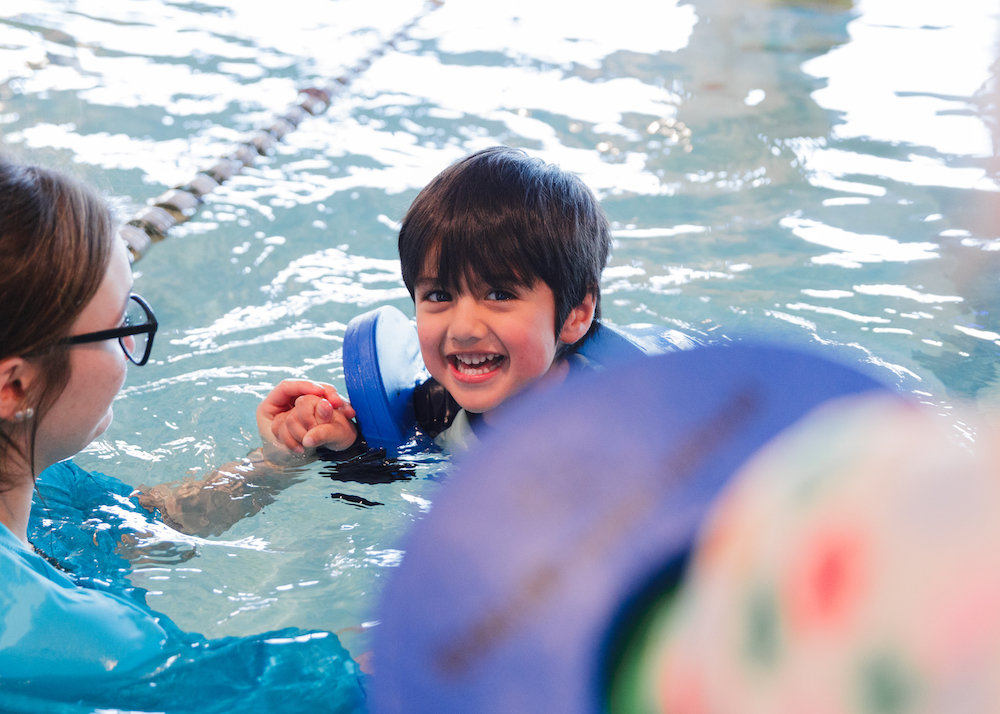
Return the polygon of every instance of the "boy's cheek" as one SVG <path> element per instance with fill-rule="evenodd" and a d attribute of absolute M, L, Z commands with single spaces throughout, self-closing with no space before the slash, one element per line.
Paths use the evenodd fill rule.
<path fill-rule="evenodd" d="M 420 348 L 421 354 L 424 364 L 431 376 L 440 381 L 443 376 L 447 366 L 436 348 L 430 345 L 426 345 L 423 340 L 420 340 Z"/>
<path fill-rule="evenodd" d="M 439 343 L 438 332 L 428 320 L 421 320 L 418 313 L 417 320 L 417 331 L 418 341 L 422 357 L 426 366 L 430 369 L 433 361 L 441 359 L 439 353 Z"/>
<path fill-rule="evenodd" d="M 448 371 L 447 364 L 443 361 L 445 360 L 432 358 L 425 358 L 424 361 L 426 367 L 431 376 L 439 382 L 443 382 L 448 376 Z"/>

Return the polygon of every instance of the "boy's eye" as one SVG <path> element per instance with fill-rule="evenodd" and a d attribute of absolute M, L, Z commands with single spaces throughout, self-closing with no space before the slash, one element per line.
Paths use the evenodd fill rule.
<path fill-rule="evenodd" d="M 511 291 L 503 289 L 494 289 L 488 292 L 485 299 L 490 300 L 505 301 L 516 299 L 516 295 Z"/>
<path fill-rule="evenodd" d="M 450 294 L 442 290 L 430 290 L 424 294 L 423 299 L 429 302 L 445 302 L 450 300 L 451 298 Z"/>

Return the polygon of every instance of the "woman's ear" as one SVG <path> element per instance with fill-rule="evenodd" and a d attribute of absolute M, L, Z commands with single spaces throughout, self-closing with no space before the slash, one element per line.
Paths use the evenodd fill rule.
<path fill-rule="evenodd" d="M 29 407 L 25 400 L 29 390 L 38 373 L 37 367 L 19 357 L 11 357 L 0 361 L 0 419 L 7 421 L 14 421 L 16 413 Z"/>
<path fill-rule="evenodd" d="M 592 293 L 588 293 L 580 304 L 571 310 L 558 335 L 560 341 L 567 344 L 574 344 L 586 335 L 593 321 L 596 303 L 595 297 Z"/>

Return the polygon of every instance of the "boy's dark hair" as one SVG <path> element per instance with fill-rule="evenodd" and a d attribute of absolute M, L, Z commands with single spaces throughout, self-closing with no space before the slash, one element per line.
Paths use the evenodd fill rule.
<path fill-rule="evenodd" d="M 606 216 L 593 194 L 577 176 L 511 147 L 494 147 L 477 152 L 445 169 L 420 192 L 403 219 L 398 241 L 403 280 L 412 297 L 428 259 L 437 262 L 437 279 L 444 290 L 459 293 L 462 284 L 484 283 L 491 287 L 530 287 L 540 279 L 554 292 L 556 306 L 555 327 L 557 335 L 570 312 L 591 293 L 595 300 L 595 321 L 577 347 L 594 333 L 600 313 L 600 279 L 610 251 L 610 230 Z"/>

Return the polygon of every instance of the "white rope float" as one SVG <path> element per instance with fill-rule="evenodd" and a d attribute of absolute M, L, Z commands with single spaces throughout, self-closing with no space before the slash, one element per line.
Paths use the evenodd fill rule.
<path fill-rule="evenodd" d="M 380 44 L 337 77 L 321 87 L 311 87 L 301 90 L 295 103 L 284 113 L 276 117 L 264 127 L 256 130 L 231 153 L 197 174 L 188 182 L 174 187 L 153 199 L 120 227 L 119 234 L 127 243 L 132 263 L 141 258 L 153 244 L 166 238 L 171 228 L 192 218 L 196 213 L 205 196 L 246 167 L 252 166 L 259 157 L 272 155 L 278 142 L 295 129 L 308 117 L 323 114 L 333 101 L 356 77 L 407 37 L 408 32 L 430 12 L 443 5 L 444 0 L 428 0 L 423 10 L 405 24 L 392 36 Z"/>

